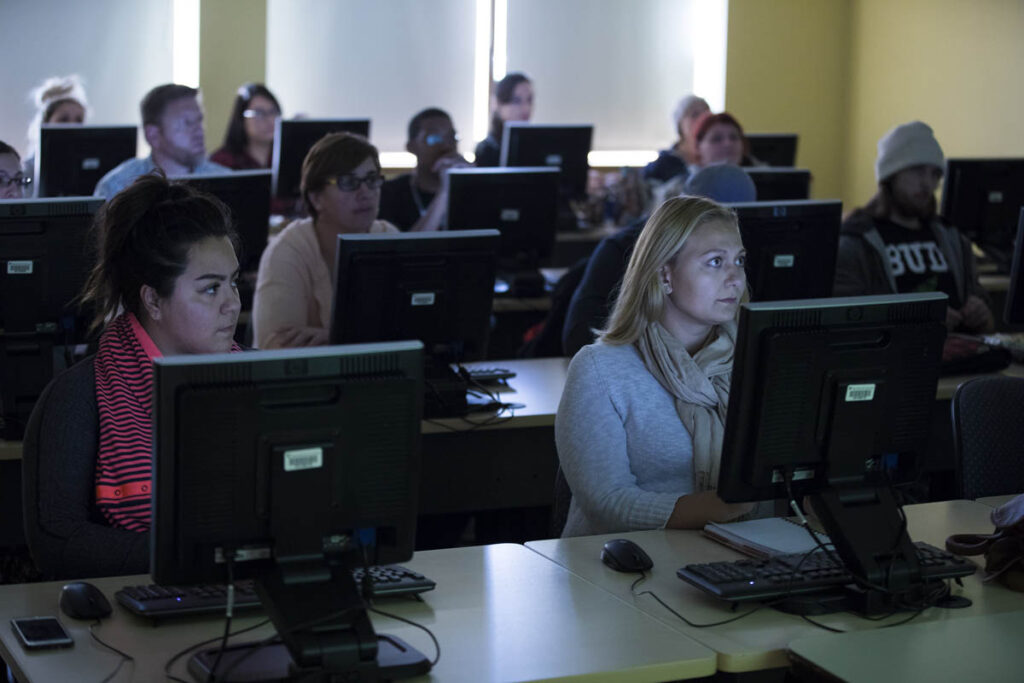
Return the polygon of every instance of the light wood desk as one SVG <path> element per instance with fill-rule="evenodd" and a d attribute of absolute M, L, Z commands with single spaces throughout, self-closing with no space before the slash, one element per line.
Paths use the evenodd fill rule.
<path fill-rule="evenodd" d="M 937 389 L 937 400 L 948 400 L 952 399 L 954 392 L 959 385 L 969 380 L 979 377 L 989 376 L 994 373 L 982 374 L 958 375 L 944 377 L 940 377 Z M 1024 364 L 1016 363 L 1012 363 L 999 373 L 1011 377 L 1024 377 Z"/>
<path fill-rule="evenodd" d="M 667 603 L 695 623 L 711 623 L 735 616 L 729 605 L 680 580 L 675 573 L 678 567 L 690 563 L 738 559 L 740 554 L 702 536 L 699 532 L 656 530 L 529 542 L 527 547 L 555 561 L 589 581 L 611 592 L 717 652 L 719 670 L 735 673 L 788 666 L 787 645 L 797 639 L 820 634 L 821 630 L 799 617 L 765 608 L 733 623 L 707 628 L 693 628 L 681 622 L 649 596 L 635 597 L 630 593 L 630 585 L 637 575 L 616 572 L 604 566 L 599 557 L 604 542 L 612 538 L 624 537 L 635 541 L 650 555 L 654 563 L 649 579 L 636 588 L 652 590 Z M 991 508 L 971 501 L 951 501 L 906 507 L 911 537 L 941 548 L 949 534 L 989 529 Z M 1024 595 L 997 585 L 982 584 L 976 575 L 964 579 L 964 588 L 954 591 L 970 598 L 974 605 L 965 609 L 929 609 L 913 621 L 941 621 L 1024 609 Z M 871 629 L 903 618 L 898 616 L 882 622 L 869 621 L 849 614 L 834 614 L 814 618 L 832 627 L 847 630 Z M 753 608 L 740 606 L 737 613 Z"/>
<path fill-rule="evenodd" d="M 824 635 L 801 638 L 790 644 L 790 655 L 799 670 L 806 671 L 817 680 L 838 680 L 850 683 L 877 683 L 883 681 L 953 681 L 1018 682 L 1024 675 L 1021 664 L 1021 636 L 1024 632 L 1024 611 L 994 615 L 908 624 L 899 628 Z"/>
<path fill-rule="evenodd" d="M 11 460 L 21 460 L 22 456 L 22 442 L 18 441 L 7 441 L 0 438 L 0 461 Z"/>
<path fill-rule="evenodd" d="M 1020 494 L 1010 494 L 1008 495 L 992 496 L 984 497 L 976 499 L 976 502 L 994 508 L 999 507 L 1008 502 Z"/>
<path fill-rule="evenodd" d="M 431 514 L 548 506 L 552 503 L 557 461 L 553 429 L 555 415 L 565 381 L 569 360 L 563 358 L 473 362 L 466 366 L 503 367 L 518 373 L 505 385 L 498 383 L 490 387 L 505 401 L 521 406 L 498 413 L 474 413 L 466 418 L 423 421 L 421 449 L 423 455 L 420 490 L 420 513 Z"/>
<path fill-rule="evenodd" d="M 527 681 L 554 679 L 606 682 L 619 681 L 659 681 L 708 676 L 714 672 L 715 653 L 520 545 L 499 545 L 421 552 L 405 564 L 437 580 L 438 588 L 423 595 L 423 602 L 400 599 L 380 602 L 378 607 L 431 628 L 441 644 L 442 657 L 429 676 L 410 680 L 478 683 L 488 681 Z M 61 616 L 57 605 L 60 583 L 0 586 L 0 655 L 9 662 L 19 681 L 100 680 L 116 667 L 119 658 L 89 639 L 88 623 Z M 131 681 L 163 681 L 163 663 L 179 649 L 222 633 L 223 620 L 216 617 L 194 617 L 165 621 L 156 628 L 114 604 L 114 614 L 96 630 L 100 638 L 136 657 Z M 25 653 L 6 623 L 13 616 L 59 615 L 76 644 L 70 649 Z M 400 622 L 373 614 L 375 629 L 400 637 L 432 659 L 434 648 L 426 633 Z M 93 582 L 113 601 L 114 591 L 127 584 L 150 582 L 146 576 L 97 579 Z M 240 641 L 254 640 L 274 633 L 269 625 L 239 637 Z M 262 617 L 236 617 L 233 629 L 256 624 Z M 186 656 L 175 665 L 173 673 L 188 680 Z M 117 680 L 130 680 L 123 670 Z"/>

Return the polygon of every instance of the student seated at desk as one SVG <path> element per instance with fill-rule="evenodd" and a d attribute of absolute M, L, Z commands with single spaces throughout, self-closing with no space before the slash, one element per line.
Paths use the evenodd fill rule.
<path fill-rule="evenodd" d="M 475 166 L 480 167 L 495 167 L 500 165 L 500 160 L 504 121 L 522 121 L 527 122 L 531 119 L 534 99 L 534 93 L 532 83 L 528 77 L 521 73 L 510 73 L 495 84 L 491 100 L 492 116 L 487 137 L 478 143 L 475 149 Z"/>
<path fill-rule="evenodd" d="M 695 168 L 701 168 L 716 164 L 727 163 L 742 166 L 764 166 L 763 162 L 750 155 L 749 146 L 741 125 L 733 116 L 726 112 L 715 114 L 706 114 L 696 124 L 694 133 L 698 155 L 698 159 Z"/>
<path fill-rule="evenodd" d="M 0 200 L 11 199 L 23 199 L 25 192 L 25 188 L 30 185 L 31 179 L 25 176 L 22 171 L 20 155 L 13 147 L 0 140 Z"/>
<path fill-rule="evenodd" d="M 332 304 L 337 235 L 355 233 L 398 233 L 398 229 L 389 222 L 377 219 L 382 186 L 384 182 L 377 149 L 363 137 L 349 133 L 333 133 L 325 136 L 312 147 L 303 162 L 300 188 L 311 217 L 291 223 L 264 251 L 259 266 L 252 315 L 256 347 L 263 349 L 314 346 L 327 344 Z"/>
<path fill-rule="evenodd" d="M 100 338 L 98 352 L 55 378 L 44 391 L 33 412 L 25 435 L 23 483 L 26 533 L 33 559 L 47 578 L 132 574 L 148 571 L 152 457 L 152 359 L 159 356 L 241 350 L 233 341 L 239 311 L 237 242 L 227 208 L 216 199 L 184 185 L 171 184 L 162 176 L 146 175 L 115 196 L 100 215 L 98 260 L 86 284 L 82 299 L 96 306 L 95 326 L 109 319 Z"/>
<path fill-rule="evenodd" d="M 459 154 L 457 148 L 458 139 L 450 114 L 438 108 L 428 108 L 417 113 L 409 122 L 406 149 L 416 157 L 416 167 L 412 173 L 401 175 L 384 183 L 381 191 L 380 216 L 404 231 L 434 231 L 442 228 L 447 209 L 448 193 L 447 170 L 469 166 L 468 162 Z"/>
<path fill-rule="evenodd" d="M 29 94 L 36 105 L 37 111 L 30 124 L 28 132 L 29 146 L 23 165 L 23 172 L 26 178 L 34 178 L 35 160 L 40 138 L 40 128 L 42 124 L 85 124 L 87 112 L 87 101 L 83 85 L 77 74 L 68 76 L 48 78 Z"/>
<path fill-rule="evenodd" d="M 573 494 L 563 537 L 652 528 L 701 528 L 706 522 L 730 520 L 753 509 L 747 504 L 725 504 L 715 493 L 729 391 L 739 304 L 745 297 L 744 251 L 735 214 L 723 207 L 703 198 L 686 197 L 668 200 L 655 211 L 636 243 L 610 320 L 596 343 L 583 348 L 572 360 L 556 417 L 555 434 L 560 463 Z"/>
<path fill-rule="evenodd" d="M 658 159 L 649 163 L 643 170 L 644 179 L 653 181 L 664 182 L 680 175 L 688 175 L 690 166 L 697 164 L 698 156 L 694 135 L 696 123 L 706 114 L 710 113 L 710 107 L 704 99 L 694 94 L 688 94 L 677 103 L 672 117 L 678 138 L 671 148 L 659 151 Z"/>
<path fill-rule="evenodd" d="M 834 289 L 834 296 L 852 296 L 941 290 L 948 295 L 947 326 L 950 330 L 973 333 L 988 332 L 995 328 L 988 295 L 979 283 L 975 260 L 968 240 L 953 227 L 944 224 L 937 212 L 935 194 L 945 165 L 943 152 L 930 126 L 918 121 L 895 126 L 879 140 L 875 170 L 878 192 L 866 205 L 853 211 L 841 225 Z"/>

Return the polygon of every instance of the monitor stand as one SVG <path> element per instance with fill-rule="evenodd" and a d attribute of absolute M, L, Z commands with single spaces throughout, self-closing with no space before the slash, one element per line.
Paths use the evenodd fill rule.
<path fill-rule="evenodd" d="M 279 639 L 235 645 L 225 649 L 217 668 L 216 681 L 284 681 L 288 680 L 321 681 L 342 680 L 351 683 L 401 679 L 426 674 L 432 668 L 429 659 L 399 638 L 375 632 L 356 584 L 347 563 L 327 564 L 321 560 L 279 562 L 257 579 L 256 585 L 261 601 L 276 629 Z M 219 647 L 199 652 L 191 658 L 188 667 L 196 681 L 206 681 L 217 659 Z"/>
<path fill-rule="evenodd" d="M 923 581 L 916 550 L 907 532 L 905 521 L 890 486 L 865 484 L 851 486 L 834 486 L 809 496 L 812 507 L 835 548 L 835 552 L 852 573 L 867 580 L 868 586 L 853 584 L 826 592 L 789 598 L 774 607 L 781 611 L 798 614 L 825 614 L 840 611 L 849 611 L 865 615 L 874 615 L 915 610 L 936 586 Z M 951 607 L 963 606 L 959 604 L 947 604 Z"/>

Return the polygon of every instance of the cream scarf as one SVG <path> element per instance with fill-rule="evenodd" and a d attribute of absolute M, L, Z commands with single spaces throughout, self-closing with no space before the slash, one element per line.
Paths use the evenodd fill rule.
<path fill-rule="evenodd" d="M 695 491 L 713 490 L 717 488 L 737 329 L 736 323 L 731 321 L 718 325 L 712 333 L 715 337 L 691 357 L 680 340 L 667 331 L 658 321 L 649 324 L 636 344 L 644 364 L 656 379 L 675 399 L 676 408 L 680 419 L 692 438 Z"/>

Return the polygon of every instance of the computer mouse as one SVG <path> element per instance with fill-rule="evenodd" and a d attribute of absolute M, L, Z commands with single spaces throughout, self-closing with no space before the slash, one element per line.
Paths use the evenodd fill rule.
<path fill-rule="evenodd" d="M 616 571 L 633 573 L 652 569 L 653 563 L 649 556 L 635 543 L 629 540 L 620 538 L 610 540 L 604 544 L 601 554 L 601 559 L 607 566 Z"/>
<path fill-rule="evenodd" d="M 73 619 L 101 619 L 110 615 L 112 610 L 109 602 L 101 590 L 91 583 L 83 582 L 73 582 L 64 585 L 61 591 L 59 605 L 63 613 Z"/>

